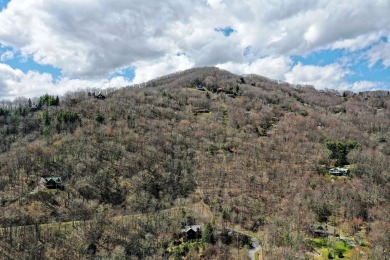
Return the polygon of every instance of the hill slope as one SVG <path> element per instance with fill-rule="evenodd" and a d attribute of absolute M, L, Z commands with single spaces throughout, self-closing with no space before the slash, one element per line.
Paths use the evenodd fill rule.
<path fill-rule="evenodd" d="M 319 92 L 312 87 L 292 86 L 255 75 L 238 76 L 216 68 L 198 68 L 166 76 L 141 85 L 102 92 L 106 99 L 96 99 L 92 91 L 71 93 L 56 102 L 54 97 L 46 96 L 34 101 L 37 107 L 21 99 L 11 103 L 3 102 L 0 112 L 0 193 L 1 203 L 0 224 L 5 227 L 43 223 L 96 219 L 92 225 L 82 231 L 29 236 L 3 237 L 8 243 L 22 245 L 16 250 L 49 259 L 60 258 L 65 251 L 70 259 L 97 256 L 106 257 L 165 258 L 174 254 L 167 251 L 173 236 L 185 223 L 202 221 L 200 217 L 188 212 L 166 216 L 161 220 L 155 212 L 183 205 L 187 207 L 202 204 L 210 213 L 215 226 L 237 226 L 260 236 L 267 259 L 297 258 L 306 255 L 313 247 L 308 237 L 308 227 L 313 223 L 326 223 L 369 246 L 372 259 L 382 259 L 388 252 L 390 232 L 389 216 L 390 138 L 390 98 L 388 92 L 344 93 L 340 95 L 334 91 Z M 360 147 L 349 152 L 347 158 L 351 172 L 351 177 L 330 177 L 326 171 L 338 161 L 332 158 L 326 146 L 327 141 L 341 142 L 356 141 Z M 233 250 L 227 242 L 206 246 L 203 257 L 216 259 Z M 41 189 L 40 177 L 57 176 L 62 178 L 65 190 L 53 190 Z M 152 225 L 149 219 L 119 225 L 112 218 L 140 214 L 156 217 Z M 200 256 L 190 251 L 193 257 Z"/>

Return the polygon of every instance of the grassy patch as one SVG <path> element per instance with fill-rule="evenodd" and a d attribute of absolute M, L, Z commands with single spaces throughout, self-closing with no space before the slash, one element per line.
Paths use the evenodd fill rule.
<path fill-rule="evenodd" d="M 310 243 L 313 247 L 318 248 L 326 247 L 327 245 L 327 239 L 325 238 L 312 238 L 314 239 L 310 239 Z"/>
<path fill-rule="evenodd" d="M 174 259 L 180 259 L 184 256 L 185 256 L 189 253 L 195 250 L 200 254 L 204 251 L 206 244 L 207 243 L 199 242 L 184 242 L 177 245 L 175 245 L 171 244 L 167 251 L 172 253 Z"/>
<path fill-rule="evenodd" d="M 351 246 L 344 241 L 337 238 L 313 238 L 309 240 L 310 245 L 317 251 L 321 253 L 321 255 L 320 259 L 344 259 L 346 255 L 352 248 Z"/>

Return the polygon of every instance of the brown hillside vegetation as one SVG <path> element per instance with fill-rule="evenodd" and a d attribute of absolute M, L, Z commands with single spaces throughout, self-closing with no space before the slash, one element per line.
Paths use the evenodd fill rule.
<path fill-rule="evenodd" d="M 0 226 L 0 250 L 7 259 L 200 259 L 246 259 L 248 247 L 223 235 L 225 228 L 240 230 L 259 238 L 264 259 L 302 259 L 321 253 L 320 247 L 313 245 L 309 230 L 311 224 L 320 223 L 335 227 L 338 233 L 354 241 L 354 250 L 344 251 L 347 258 L 390 259 L 390 96 L 388 92 L 340 93 L 330 90 L 321 92 L 310 86 L 294 86 L 255 75 L 238 76 L 216 68 L 198 68 L 166 76 L 141 85 L 101 91 L 105 98 L 97 99 L 98 90 L 73 92 L 57 99 L 48 95 L 31 100 L 0 101 Z M 351 175 L 344 177 L 329 176 L 328 172 L 338 161 L 326 147 L 328 142 L 358 142 L 358 147 L 350 151 L 346 158 Z M 202 238 L 202 242 L 186 243 L 177 237 L 185 224 L 205 224 L 210 222 L 214 230 L 214 240 Z M 46 189 L 42 177 L 60 176 L 64 189 Z M 339 258 L 337 250 L 328 244 L 329 254 Z"/>

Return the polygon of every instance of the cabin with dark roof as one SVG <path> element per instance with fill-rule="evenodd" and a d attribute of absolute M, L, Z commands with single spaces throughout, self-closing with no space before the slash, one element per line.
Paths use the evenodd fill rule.
<path fill-rule="evenodd" d="M 63 185 L 61 177 L 50 176 L 45 178 L 45 187 L 49 189 L 59 189 L 63 190 L 64 189 L 64 185 Z"/>
<path fill-rule="evenodd" d="M 185 241 L 193 240 L 197 240 L 201 238 L 202 234 L 201 226 L 199 225 L 189 225 L 191 226 L 186 226 L 181 230 L 183 235 L 183 237 Z"/>
<path fill-rule="evenodd" d="M 105 96 L 100 93 L 101 94 L 99 94 L 95 97 L 100 100 L 104 100 L 105 98 Z"/>
<path fill-rule="evenodd" d="M 313 224 L 311 225 L 310 226 L 310 233 L 313 237 L 318 238 L 324 238 L 330 236 L 337 236 L 335 228 L 329 226 L 325 224 L 326 225 L 318 224 Z"/>
<path fill-rule="evenodd" d="M 202 84 L 198 84 L 196 87 L 197 90 L 201 91 L 205 91 L 205 90 Z"/>
<path fill-rule="evenodd" d="M 195 109 L 194 111 L 194 115 L 196 115 L 200 113 L 210 113 L 210 110 L 205 108 L 201 108 L 199 109 Z"/>

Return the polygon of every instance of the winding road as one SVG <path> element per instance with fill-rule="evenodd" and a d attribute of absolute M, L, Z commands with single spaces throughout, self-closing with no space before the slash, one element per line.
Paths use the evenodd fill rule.
<path fill-rule="evenodd" d="M 255 253 L 260 250 L 262 249 L 260 245 L 259 240 L 255 237 L 249 234 L 239 230 L 237 230 L 233 228 L 225 228 L 228 230 L 232 232 L 238 233 L 242 235 L 250 237 L 250 241 L 251 245 L 252 248 L 249 249 L 248 254 L 249 259 L 254 260 L 255 258 Z"/>
<path fill-rule="evenodd" d="M 256 237 L 251 237 L 251 242 L 252 248 L 250 249 L 248 255 L 249 253 L 249 258 L 252 260 L 256 259 L 255 258 L 255 253 L 260 250 L 261 250 L 261 247 L 259 243 L 258 239 L 254 238 Z"/>

